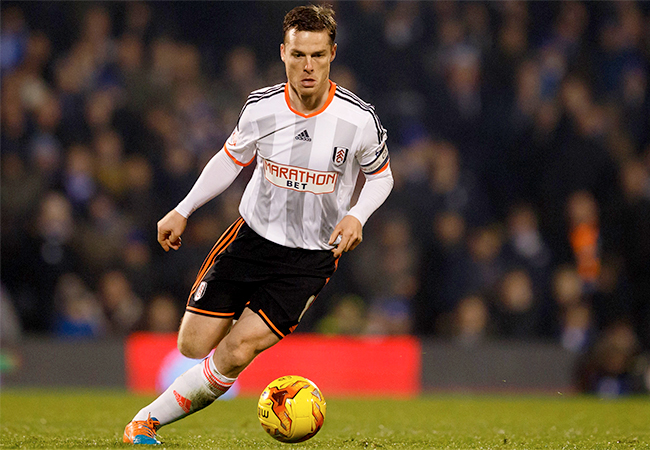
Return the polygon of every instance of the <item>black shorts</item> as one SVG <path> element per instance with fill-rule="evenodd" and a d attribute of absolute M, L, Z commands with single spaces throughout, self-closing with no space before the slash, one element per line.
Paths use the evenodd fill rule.
<path fill-rule="evenodd" d="M 304 314 L 336 269 L 338 261 L 329 250 L 310 250 L 285 247 L 263 238 L 256 233 L 240 218 L 222 235 L 204 261 L 190 294 L 186 308 L 187 312 L 213 317 L 238 319 L 245 306 L 256 312 L 278 337 L 282 338 L 294 330 Z"/>

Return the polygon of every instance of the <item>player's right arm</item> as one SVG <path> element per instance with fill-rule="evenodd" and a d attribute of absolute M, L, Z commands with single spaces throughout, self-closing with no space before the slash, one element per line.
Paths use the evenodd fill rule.
<path fill-rule="evenodd" d="M 208 163 L 187 196 L 171 211 L 162 218 L 157 224 L 158 234 L 158 241 L 166 252 L 171 248 L 178 250 L 181 244 L 181 236 L 185 229 L 189 216 L 198 208 L 221 193 L 230 186 L 240 172 L 242 168 L 233 162 L 226 152 L 222 148 Z"/>
<path fill-rule="evenodd" d="M 253 162 L 255 158 L 255 138 L 252 132 L 253 128 L 250 124 L 244 110 L 237 126 L 224 146 L 207 164 L 189 193 L 177 206 L 158 222 L 158 241 L 165 251 L 169 251 L 170 248 L 178 250 L 181 244 L 181 236 L 185 229 L 189 216 L 197 209 L 227 189 L 240 173 L 243 167 Z"/>

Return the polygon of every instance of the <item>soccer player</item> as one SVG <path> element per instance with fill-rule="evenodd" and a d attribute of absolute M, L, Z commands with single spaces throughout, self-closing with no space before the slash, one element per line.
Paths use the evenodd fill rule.
<path fill-rule="evenodd" d="M 204 360 L 176 379 L 169 388 L 150 404 L 139 411 L 125 429 L 123 441 L 138 444 L 160 444 L 155 434 L 158 428 L 206 407 L 230 388 L 238 376 L 260 352 L 274 345 L 295 329 L 304 314 L 336 269 L 341 254 L 355 248 L 362 241 L 362 228 L 369 217 L 387 198 L 393 185 L 385 132 L 372 106 L 329 80 L 330 65 L 336 55 L 334 11 L 328 6 L 298 6 L 285 15 L 280 56 L 285 65 L 287 82 L 252 92 L 243 107 L 236 127 L 222 149 L 208 163 L 185 199 L 158 222 L 158 241 L 165 251 L 180 249 L 182 233 L 192 212 L 225 190 L 244 167 L 256 161 L 256 167 L 242 197 L 239 209 L 241 216 L 222 235 L 206 258 L 192 288 L 178 335 L 178 349 L 187 357 Z M 364 173 L 366 180 L 355 207 L 349 208 L 359 169 Z"/>

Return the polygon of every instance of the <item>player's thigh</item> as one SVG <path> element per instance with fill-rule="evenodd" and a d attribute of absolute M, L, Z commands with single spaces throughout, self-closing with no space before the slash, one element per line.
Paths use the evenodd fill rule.
<path fill-rule="evenodd" d="M 178 336 L 178 350 L 185 356 L 196 359 L 204 358 L 218 345 L 231 328 L 233 319 L 229 318 L 210 317 L 189 312 L 185 312 L 181 324 Z"/>

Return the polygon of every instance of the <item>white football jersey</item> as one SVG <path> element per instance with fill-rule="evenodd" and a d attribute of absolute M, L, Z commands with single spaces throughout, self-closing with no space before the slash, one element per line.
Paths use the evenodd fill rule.
<path fill-rule="evenodd" d="M 252 92 L 243 108 L 236 127 L 223 149 L 239 165 L 246 166 L 257 160 L 257 165 L 243 195 L 239 210 L 246 223 L 262 237 L 284 246 L 309 249 L 331 249 L 328 240 L 336 225 L 350 210 L 350 203 L 360 169 L 369 178 L 382 172 L 388 167 L 389 157 L 386 142 L 387 135 L 372 107 L 347 90 L 330 81 L 331 85 L 326 103 L 319 111 L 306 115 L 296 111 L 290 106 L 287 82 Z"/>

